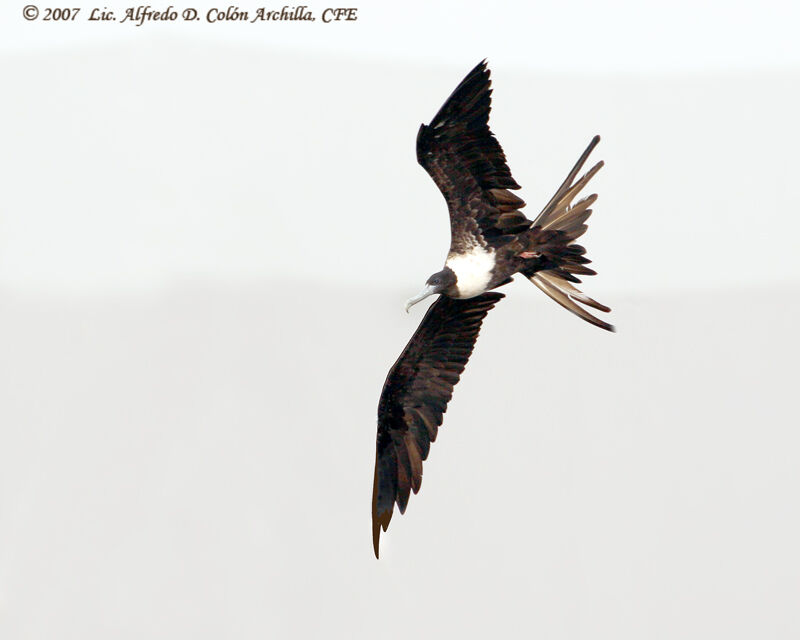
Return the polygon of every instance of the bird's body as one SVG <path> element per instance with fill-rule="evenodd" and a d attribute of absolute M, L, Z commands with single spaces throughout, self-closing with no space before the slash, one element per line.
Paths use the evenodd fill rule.
<path fill-rule="evenodd" d="M 533 222 L 520 212 L 526 203 L 511 192 L 520 188 L 511 175 L 502 149 L 488 127 L 491 87 L 485 60 L 473 69 L 451 95 L 429 125 L 421 125 L 417 138 L 417 158 L 445 196 L 451 220 L 451 244 L 443 269 L 430 277 L 421 293 L 407 301 L 406 309 L 434 293 L 441 296 L 429 309 L 413 337 L 388 374 L 379 402 L 373 506 L 373 545 L 378 557 L 380 529 L 387 530 L 395 502 L 403 513 L 411 491 L 419 491 L 423 464 L 434 441 L 450 398 L 471 353 L 484 316 L 504 295 L 490 291 L 511 281 L 513 275 L 522 274 L 561 305 L 592 324 L 613 332 L 613 327 L 588 312 L 581 304 L 604 312 L 610 310 L 582 293 L 572 284 L 581 282 L 575 275 L 593 275 L 583 248 L 573 242 L 585 232 L 595 194 L 573 203 L 577 195 L 602 166 L 600 161 L 576 181 L 577 175 L 600 138 L 594 138 L 557 191 Z"/>

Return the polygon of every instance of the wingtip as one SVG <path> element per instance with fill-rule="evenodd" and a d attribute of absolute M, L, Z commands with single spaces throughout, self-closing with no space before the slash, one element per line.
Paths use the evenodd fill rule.
<path fill-rule="evenodd" d="M 381 528 L 385 533 L 388 529 L 389 523 L 391 519 L 392 512 L 390 510 L 387 515 L 386 511 L 383 514 L 379 515 L 373 511 L 372 525 L 373 547 L 376 559 L 379 559 L 379 551 Z"/>
<path fill-rule="evenodd" d="M 377 500 L 378 494 L 378 461 L 376 456 L 376 462 L 373 486 L 372 509 L 372 528 L 373 548 L 376 559 L 379 559 L 379 554 L 380 534 L 381 528 L 386 531 L 392 516 L 393 504 L 391 509 L 387 511 L 379 512 Z"/>
<path fill-rule="evenodd" d="M 379 559 L 379 554 L 380 532 L 380 524 L 373 519 L 373 546 L 374 552 L 376 559 Z"/>
<path fill-rule="evenodd" d="M 467 78 L 472 77 L 476 75 L 482 75 L 486 74 L 487 78 L 491 75 L 491 71 L 488 66 L 488 59 L 484 58 L 473 68 L 467 76 Z"/>

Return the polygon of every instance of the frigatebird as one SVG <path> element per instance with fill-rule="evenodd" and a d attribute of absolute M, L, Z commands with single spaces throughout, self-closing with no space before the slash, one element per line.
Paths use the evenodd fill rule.
<path fill-rule="evenodd" d="M 510 191 L 520 189 L 509 170 L 503 150 L 488 126 L 491 96 L 490 72 L 484 59 L 464 78 L 428 125 L 421 125 L 416 140 L 417 159 L 445 197 L 450 215 L 451 244 L 443 269 L 431 275 L 421 293 L 406 302 L 406 309 L 432 295 L 440 294 L 386 377 L 379 403 L 372 509 L 373 548 L 377 559 L 381 527 L 386 532 L 396 503 L 401 514 L 405 512 L 411 491 L 417 493 L 421 487 L 422 465 L 436 436 L 455 386 L 468 361 L 485 316 L 504 295 L 491 290 L 510 282 L 514 275 L 520 273 L 558 303 L 587 322 L 612 332 L 613 326 L 591 314 L 584 306 L 603 312 L 611 311 L 573 286 L 580 282 L 578 275 L 594 275 L 583 247 L 574 243 L 585 232 L 596 193 L 574 202 L 577 195 L 604 164 L 600 161 L 579 178 L 575 179 L 600 139 L 595 136 L 548 203 L 532 222 L 520 211 L 526 203 Z"/>

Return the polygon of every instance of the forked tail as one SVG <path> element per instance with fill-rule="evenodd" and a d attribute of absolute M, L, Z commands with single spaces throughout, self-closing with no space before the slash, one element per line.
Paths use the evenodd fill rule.
<path fill-rule="evenodd" d="M 533 223 L 527 234 L 528 246 L 521 256 L 524 261 L 520 271 L 545 293 L 559 304 L 588 322 L 609 331 L 615 331 L 614 327 L 593 315 L 581 305 L 607 313 L 611 309 L 584 294 L 573 285 L 581 282 L 577 275 L 596 275 L 595 271 L 585 266 L 591 261 L 584 256 L 585 248 L 574 243 L 587 229 L 586 221 L 592 213 L 590 207 L 596 200 L 598 195 L 592 194 L 572 204 L 574 199 L 603 165 L 602 161 L 598 162 L 581 177 L 575 180 L 591 152 L 601 139 L 595 136 L 557 191 Z"/>

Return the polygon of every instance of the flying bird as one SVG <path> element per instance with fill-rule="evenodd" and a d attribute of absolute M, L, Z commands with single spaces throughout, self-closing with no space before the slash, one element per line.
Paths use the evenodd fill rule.
<path fill-rule="evenodd" d="M 588 311 L 585 306 L 605 313 L 611 310 L 583 293 L 574 285 L 580 283 L 578 275 L 594 275 L 583 247 L 574 243 L 587 229 L 586 223 L 597 194 L 575 201 L 579 193 L 604 164 L 601 160 L 578 179 L 577 175 L 601 138 L 595 136 L 548 203 L 532 222 L 521 211 L 526 202 L 511 192 L 520 188 L 509 170 L 503 150 L 488 126 L 491 97 L 490 72 L 484 59 L 464 78 L 428 125 L 421 125 L 416 140 L 417 160 L 434 181 L 446 200 L 450 216 L 451 244 L 443 269 L 430 276 L 421 292 L 406 302 L 406 310 L 429 296 L 439 294 L 387 376 L 379 402 L 372 509 L 373 548 L 377 559 L 381 529 L 386 532 L 396 503 L 401 514 L 405 512 L 411 491 L 417 493 L 421 487 L 422 465 L 436 436 L 455 386 L 471 354 L 485 316 L 504 295 L 491 290 L 510 282 L 514 274 L 522 274 L 552 299 L 582 319 L 611 332 L 615 328 Z"/>

